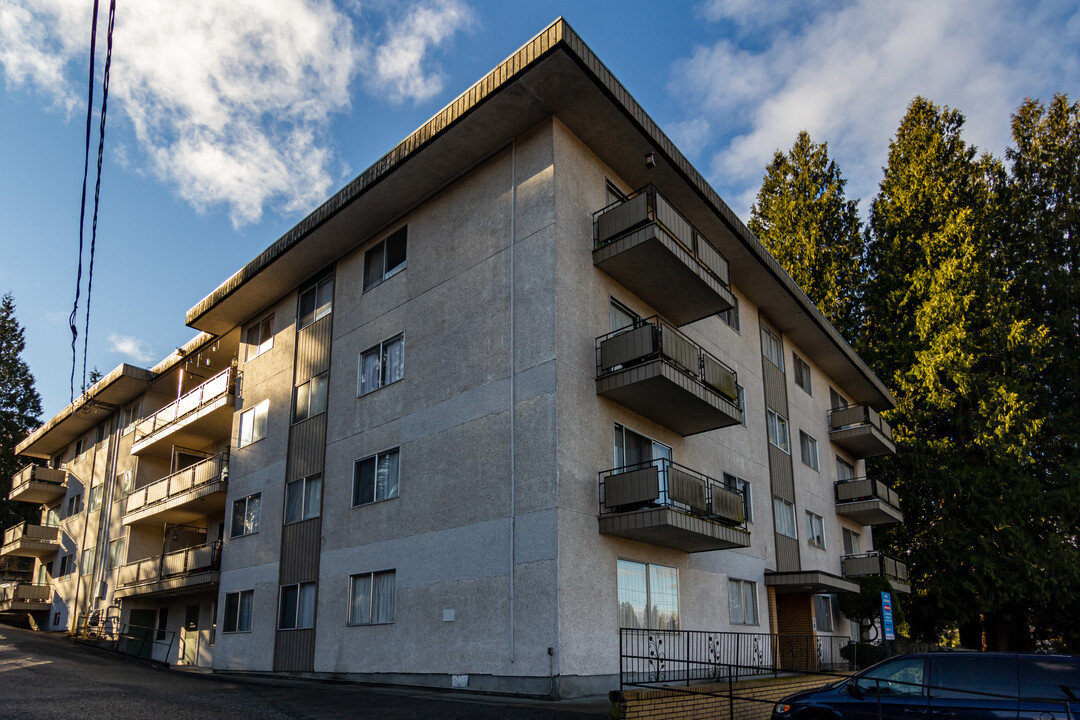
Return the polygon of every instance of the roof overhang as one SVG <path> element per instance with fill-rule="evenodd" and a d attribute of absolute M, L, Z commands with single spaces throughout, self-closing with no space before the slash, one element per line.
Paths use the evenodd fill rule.
<path fill-rule="evenodd" d="M 766 587 L 773 587 L 778 594 L 800 594 L 804 593 L 821 594 L 859 592 L 860 587 L 859 583 L 822 571 L 794 571 L 792 572 L 766 572 L 764 578 Z"/>
<path fill-rule="evenodd" d="M 16 446 L 15 454 L 47 459 L 143 392 L 157 375 L 152 371 L 126 364 L 121 364 L 91 387 L 52 419 L 35 430 Z"/>
<path fill-rule="evenodd" d="M 895 406 L 895 398 L 721 198 L 561 17 L 475 84 L 187 312 L 188 326 L 220 335 L 241 324 L 319 271 L 400 219 L 405 214 L 508 145 L 516 137 L 554 115 L 624 180 L 636 188 L 652 182 L 728 257 L 734 284 L 857 402 L 867 402 L 880 411 Z M 645 154 L 654 153 L 656 168 L 646 169 Z"/>

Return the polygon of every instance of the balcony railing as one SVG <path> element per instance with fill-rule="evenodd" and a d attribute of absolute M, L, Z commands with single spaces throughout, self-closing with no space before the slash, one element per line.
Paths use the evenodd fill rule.
<path fill-rule="evenodd" d="M 235 373 L 230 367 L 204 382 L 172 403 L 136 423 L 133 441 L 133 453 L 139 445 L 145 446 L 149 441 L 169 433 L 173 429 L 199 417 L 199 413 L 218 401 L 235 393 Z"/>
<path fill-rule="evenodd" d="M 903 521 L 899 496 L 894 490 L 882 481 L 870 478 L 863 477 L 835 482 L 836 513 L 849 517 L 865 525 L 885 524 Z"/>
<path fill-rule="evenodd" d="M 25 467 L 12 477 L 12 488 L 8 500 L 27 502 L 38 504 L 50 502 L 63 496 L 66 492 L 66 471 L 32 464 Z"/>
<path fill-rule="evenodd" d="M 842 566 L 842 573 L 845 578 L 853 578 L 872 575 L 881 575 L 889 578 L 897 592 L 910 593 L 910 588 L 906 563 L 884 554 L 879 551 L 872 551 L 865 553 L 844 556 L 841 558 Z"/>
<path fill-rule="evenodd" d="M 229 454 L 225 452 L 206 459 L 148 485 L 133 491 L 127 498 L 124 513 L 124 523 L 130 523 L 134 520 L 156 515 L 160 511 L 171 509 L 176 505 L 205 496 L 204 490 L 211 491 L 214 484 L 227 482 Z"/>
<path fill-rule="evenodd" d="M 736 372 L 699 346 L 657 315 L 600 337 L 596 341 L 597 373 L 597 392 L 683 435 L 687 435 L 740 423 L 743 411 L 738 407 L 738 385 Z"/>
<path fill-rule="evenodd" d="M 184 549 L 129 563 L 120 567 L 118 575 L 118 585 L 122 588 L 151 585 L 171 579 L 201 574 L 220 570 L 220 561 L 221 541 Z"/>
<path fill-rule="evenodd" d="M 872 457 L 896 453 L 896 448 L 892 438 L 892 427 L 872 408 L 866 403 L 834 408 L 829 412 L 830 440 L 860 458 Z"/>
<path fill-rule="evenodd" d="M 653 186 L 649 185 L 594 213 L 594 264 L 640 297 L 679 326 L 730 309 L 735 303 L 730 291 L 728 260 Z"/>
<path fill-rule="evenodd" d="M 605 471 L 599 474 L 600 532 L 691 552 L 748 546 L 750 534 L 745 531 L 744 504 L 742 492 L 691 469 L 663 458 Z"/>
<path fill-rule="evenodd" d="M 0 611 L 25 610 L 32 610 L 48 608 L 51 602 L 52 592 L 51 586 L 47 584 L 37 584 L 21 583 L 17 585 L 9 585 L 5 587 L 0 587 Z"/>
<path fill-rule="evenodd" d="M 55 527 L 32 524 L 24 522 L 5 531 L 0 554 L 28 557 L 43 557 L 56 552 L 59 546 L 59 529 Z"/>

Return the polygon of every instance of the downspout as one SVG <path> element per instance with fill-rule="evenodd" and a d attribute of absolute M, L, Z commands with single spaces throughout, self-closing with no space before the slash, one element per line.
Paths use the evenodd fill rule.
<path fill-rule="evenodd" d="M 81 539 L 75 550 L 73 561 L 75 565 L 76 583 L 76 589 L 72 604 L 72 609 L 75 616 L 72 628 L 73 632 L 78 630 L 78 606 L 82 580 L 81 554 L 85 549 L 85 542 L 90 520 L 90 503 L 98 455 L 97 449 L 95 448 L 88 485 L 84 484 L 84 493 L 86 501 L 86 514 L 84 518 L 84 527 Z M 110 442 L 107 457 L 112 451 L 113 443 L 110 435 Z M 90 581 L 92 590 L 94 577 L 92 572 Z"/>
<path fill-rule="evenodd" d="M 103 501 L 99 516 L 99 525 L 97 533 L 97 546 L 95 550 L 94 569 L 91 578 L 91 591 L 88 600 L 88 610 L 90 600 L 94 598 L 97 590 L 104 581 L 105 570 L 108 554 L 108 542 L 112 508 L 115 491 L 115 471 L 119 450 L 120 442 L 124 429 L 119 413 L 114 418 L 114 425 L 103 485 Z"/>
<path fill-rule="evenodd" d="M 509 239 L 510 243 L 509 259 L 510 327 L 509 340 L 510 350 L 510 499 L 509 552 L 509 611 L 510 663 L 515 662 L 515 586 L 514 582 L 515 562 L 516 508 L 515 488 L 516 474 L 515 441 L 516 364 L 515 347 L 515 255 L 516 233 L 515 221 L 516 201 L 516 139 L 511 142 L 511 198 Z"/>

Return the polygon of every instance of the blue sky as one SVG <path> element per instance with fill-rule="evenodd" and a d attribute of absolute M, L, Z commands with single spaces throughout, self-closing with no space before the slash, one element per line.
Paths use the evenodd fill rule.
<path fill-rule="evenodd" d="M 814 0 L 706 0 L 699 2 L 498 2 L 491 0 L 137 0 L 121 0 L 117 11 L 87 363 L 106 372 L 122 362 L 151 365 L 192 337 L 183 313 L 320 203 L 561 14 L 745 220 L 772 152 L 790 147 L 799 128 L 828 143 L 863 211 L 876 190 L 891 138 L 908 103 L 918 93 L 967 115 L 966 139 L 999 157 L 1008 145 L 1010 113 L 1028 96 L 1048 99 L 1056 91 L 1080 98 L 1080 8 L 1073 2 Z M 49 418 L 68 404 L 71 351 L 67 321 L 75 294 L 91 0 L 0 0 L 0 222 L 0 292 L 12 291 L 28 338 L 25 352 Z M 102 1 L 96 103 L 100 103 L 106 2 Z"/>

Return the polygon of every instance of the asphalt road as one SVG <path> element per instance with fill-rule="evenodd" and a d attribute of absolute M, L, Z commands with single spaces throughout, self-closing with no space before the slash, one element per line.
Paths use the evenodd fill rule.
<path fill-rule="evenodd" d="M 548 702 L 419 690 L 378 688 L 341 683 L 196 674 L 173 669 L 156 668 L 101 650 L 80 645 L 62 635 L 46 634 L 0 625 L 0 720 L 20 720 L 148 718 L 155 720 L 179 720 L 333 718 L 396 720 L 496 720 L 595 720 L 608 714 L 603 698 L 587 702 Z"/>

